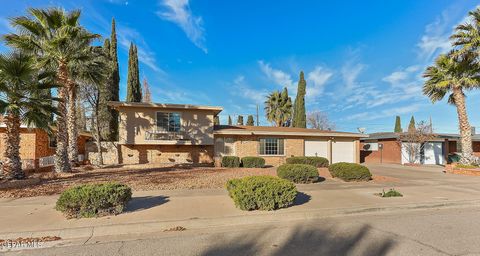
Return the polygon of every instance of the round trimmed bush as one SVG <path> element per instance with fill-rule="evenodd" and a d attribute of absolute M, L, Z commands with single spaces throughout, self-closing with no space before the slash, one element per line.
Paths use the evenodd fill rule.
<path fill-rule="evenodd" d="M 240 158 L 236 156 L 226 156 L 222 157 L 222 164 L 221 162 L 222 167 L 234 168 L 239 167 L 240 167 Z"/>
<path fill-rule="evenodd" d="M 304 164 L 285 164 L 277 167 L 277 175 L 281 178 L 289 180 L 295 183 L 312 183 L 318 181 L 319 176 L 317 168 L 313 166 Z"/>
<path fill-rule="evenodd" d="M 328 167 L 329 165 L 329 160 L 323 157 L 291 157 L 286 159 L 286 163 L 289 164 L 304 164 L 311 165 L 315 167 Z"/>
<path fill-rule="evenodd" d="M 371 174 L 368 168 L 359 164 L 353 163 L 352 163 L 341 162 L 330 165 L 328 169 L 332 176 L 333 177 L 337 177 L 345 181 L 366 181 L 371 180 L 372 175 Z"/>
<path fill-rule="evenodd" d="M 249 211 L 252 210 L 273 210 L 290 206 L 292 205 L 297 194 L 297 190 L 294 184 L 287 180 L 271 176 L 251 176 L 245 178 L 229 180 L 226 185 L 229 194 L 238 208 Z"/>
<path fill-rule="evenodd" d="M 242 167 L 247 168 L 263 168 L 265 164 L 265 159 L 258 157 L 248 156 L 250 157 L 244 157 L 241 159 Z"/>
<path fill-rule="evenodd" d="M 106 183 L 102 184 L 90 184 L 82 185 L 67 189 L 60 196 L 56 203 L 56 209 L 64 213 L 67 218 L 95 217 L 122 213 L 131 197 L 132 194 L 131 189 L 127 185 L 115 183 Z"/>

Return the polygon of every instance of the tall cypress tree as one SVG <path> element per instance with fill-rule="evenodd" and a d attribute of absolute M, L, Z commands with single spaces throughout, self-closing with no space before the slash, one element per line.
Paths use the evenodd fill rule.
<path fill-rule="evenodd" d="M 415 125 L 415 121 L 414 116 L 412 116 L 408 127 L 408 131 L 410 132 L 415 130 L 416 129 Z"/>
<path fill-rule="evenodd" d="M 246 124 L 248 126 L 254 126 L 254 120 L 253 115 L 248 115 L 248 116 Z"/>
<path fill-rule="evenodd" d="M 237 121 L 237 125 L 243 125 L 244 122 L 243 117 L 242 115 L 239 115 Z"/>
<path fill-rule="evenodd" d="M 228 125 L 232 125 L 232 120 L 230 114 L 228 117 Z"/>
<path fill-rule="evenodd" d="M 126 102 L 141 102 L 142 98 L 142 93 L 139 76 L 137 49 L 135 45 L 131 43 L 129 51 L 129 63 L 128 67 L 127 86 L 127 95 Z"/>
<path fill-rule="evenodd" d="M 400 116 L 396 116 L 395 126 L 394 131 L 396 133 L 401 133 L 402 131 L 401 125 L 401 121 Z"/>
<path fill-rule="evenodd" d="M 306 128 L 306 115 L 305 104 L 306 86 L 306 82 L 304 78 L 304 74 L 302 70 L 300 73 L 300 78 L 298 82 L 296 100 L 295 98 L 294 107 L 293 128 L 294 127 Z"/>

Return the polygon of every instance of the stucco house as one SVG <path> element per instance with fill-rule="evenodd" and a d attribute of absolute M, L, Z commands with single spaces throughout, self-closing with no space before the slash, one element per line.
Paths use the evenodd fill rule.
<path fill-rule="evenodd" d="M 265 158 L 267 164 L 278 165 L 285 162 L 286 158 L 292 156 L 322 156 L 327 158 L 332 162 L 360 162 L 360 138 L 367 137 L 364 134 L 296 128 L 251 126 L 214 126 L 214 118 L 222 111 L 222 107 L 173 104 L 145 103 L 110 102 L 108 105 L 119 111 L 119 139 L 117 149 L 118 162 L 124 164 L 149 163 L 188 163 L 211 164 L 223 156 L 229 155 L 242 157 L 247 156 L 260 156 Z"/>
<path fill-rule="evenodd" d="M 361 139 L 361 163 L 391 163 L 404 164 L 409 163 L 408 154 L 405 147 L 405 142 L 399 142 L 400 133 L 389 132 L 371 133 L 369 136 Z M 460 135 L 458 134 L 453 134 L 440 133 L 435 134 L 435 138 L 425 143 L 425 145 L 418 151 L 418 157 L 414 162 L 418 164 L 425 164 L 442 165 L 446 163 L 449 155 L 460 151 L 459 147 Z M 480 156 L 480 134 L 473 134 L 472 139 L 473 150 L 475 155 Z"/>

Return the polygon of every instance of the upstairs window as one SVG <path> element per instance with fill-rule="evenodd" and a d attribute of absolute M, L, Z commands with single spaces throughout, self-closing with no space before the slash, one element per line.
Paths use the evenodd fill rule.
<path fill-rule="evenodd" d="M 260 155 L 284 155 L 284 141 L 283 139 L 275 138 L 262 138 L 264 139 L 260 139 Z"/>
<path fill-rule="evenodd" d="M 180 130 L 180 113 L 168 112 L 157 112 L 156 115 L 156 119 L 157 130 L 161 131 L 174 132 L 179 132 Z"/>

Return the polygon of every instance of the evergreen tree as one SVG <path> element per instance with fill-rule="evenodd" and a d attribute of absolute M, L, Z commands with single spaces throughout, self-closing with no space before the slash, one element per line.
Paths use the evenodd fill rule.
<path fill-rule="evenodd" d="M 297 88 L 297 93 L 296 98 L 294 104 L 293 123 L 293 127 L 307 128 L 306 127 L 306 115 L 305 104 L 306 86 L 306 82 L 304 78 L 304 74 L 302 70 L 300 73 L 300 77 Z"/>
<path fill-rule="evenodd" d="M 396 116 L 395 126 L 394 131 L 396 133 L 401 133 L 402 131 L 401 125 L 401 121 L 400 116 Z"/>
<path fill-rule="evenodd" d="M 218 115 L 214 117 L 214 125 L 220 125 L 220 120 Z"/>
<path fill-rule="evenodd" d="M 409 131 L 414 131 L 416 129 L 415 125 L 415 121 L 414 116 L 412 116 L 408 127 L 408 131 L 411 132 Z"/>
<path fill-rule="evenodd" d="M 230 114 L 228 117 L 228 125 L 232 125 L 232 120 Z"/>
<path fill-rule="evenodd" d="M 237 125 L 243 125 L 244 120 L 243 122 L 243 116 L 241 115 L 239 115 L 237 121 Z"/>
<path fill-rule="evenodd" d="M 126 102 L 141 102 L 142 98 L 142 93 L 139 76 L 138 59 L 137 52 L 137 48 L 132 42 L 129 51 L 129 63 L 128 67 L 127 86 L 127 97 Z"/>
<path fill-rule="evenodd" d="M 256 125 L 254 123 L 254 119 L 252 115 L 249 115 L 247 119 L 246 125 L 248 126 L 252 126 Z"/>

